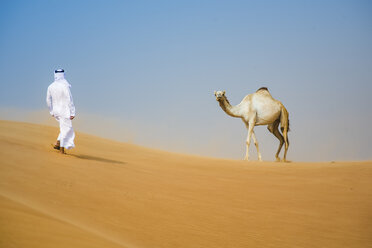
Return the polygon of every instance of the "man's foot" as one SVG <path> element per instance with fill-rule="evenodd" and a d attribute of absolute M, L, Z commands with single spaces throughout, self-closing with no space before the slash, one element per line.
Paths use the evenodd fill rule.
<path fill-rule="evenodd" d="M 57 150 L 60 150 L 60 141 L 57 141 L 56 144 L 54 144 L 53 148 Z"/>
<path fill-rule="evenodd" d="M 61 147 L 60 150 L 61 155 L 62 154 L 66 154 L 64 147 Z"/>

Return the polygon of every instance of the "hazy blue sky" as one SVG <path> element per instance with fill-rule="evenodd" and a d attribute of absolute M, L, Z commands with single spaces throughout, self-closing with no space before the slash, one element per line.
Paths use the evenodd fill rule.
<path fill-rule="evenodd" d="M 372 3 L 368 1 L 201 1 L 26 1 L 5 0 L 0 2 L 0 118 L 42 122 L 49 118 L 45 102 L 46 87 L 53 81 L 53 69 L 65 68 L 67 80 L 72 84 L 72 91 L 77 111 L 76 130 L 173 151 L 239 159 L 244 157 L 246 131 L 243 122 L 228 116 L 221 110 L 213 95 L 213 90 L 225 90 L 231 104 L 238 104 L 244 96 L 263 86 L 267 86 L 274 98 L 282 101 L 289 111 L 291 124 L 289 159 L 310 161 L 329 160 L 353 160 L 372 159 L 372 110 Z M 272 160 L 279 141 L 263 127 L 255 128 L 264 160 Z M 251 152 L 256 159 L 254 144 Z"/>

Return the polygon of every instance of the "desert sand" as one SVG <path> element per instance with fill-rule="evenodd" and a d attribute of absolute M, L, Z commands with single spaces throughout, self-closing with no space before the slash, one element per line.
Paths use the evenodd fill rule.
<path fill-rule="evenodd" d="M 59 130 L 54 127 L 0 120 L 0 247 L 152 247 L 350 247 L 372 247 L 372 162 L 330 162 L 316 163 L 294 162 L 290 163 L 252 162 L 206 158 L 149 149 L 130 144 L 112 141 L 77 132 L 75 149 L 68 151 L 69 155 L 61 155 L 51 147 Z"/>

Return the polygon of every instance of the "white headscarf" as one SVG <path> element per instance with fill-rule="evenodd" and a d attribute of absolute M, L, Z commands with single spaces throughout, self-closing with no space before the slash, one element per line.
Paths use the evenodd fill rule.
<path fill-rule="evenodd" d="M 54 74 L 54 78 L 55 82 L 60 81 L 64 82 L 69 85 L 70 88 L 71 86 L 65 78 L 65 74 L 63 69 L 57 69 L 59 70 L 55 70 Z"/>
<path fill-rule="evenodd" d="M 54 75 L 55 82 L 56 81 L 65 79 L 64 76 L 64 70 L 62 69 L 57 69 L 59 70 L 55 70 Z"/>

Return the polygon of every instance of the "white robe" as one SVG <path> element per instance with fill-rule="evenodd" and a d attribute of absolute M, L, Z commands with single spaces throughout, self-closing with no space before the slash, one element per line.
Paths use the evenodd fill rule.
<path fill-rule="evenodd" d="M 60 126 L 60 132 L 58 138 L 56 139 L 60 141 L 60 146 L 69 149 L 75 147 L 74 142 L 75 134 L 72 127 L 72 121 L 70 120 L 70 116 L 75 116 L 75 107 L 73 102 L 72 95 L 70 89 L 71 85 L 64 79 L 64 73 L 55 73 L 55 81 L 48 87 L 46 100 L 49 110 L 50 114 L 59 122 Z"/>

